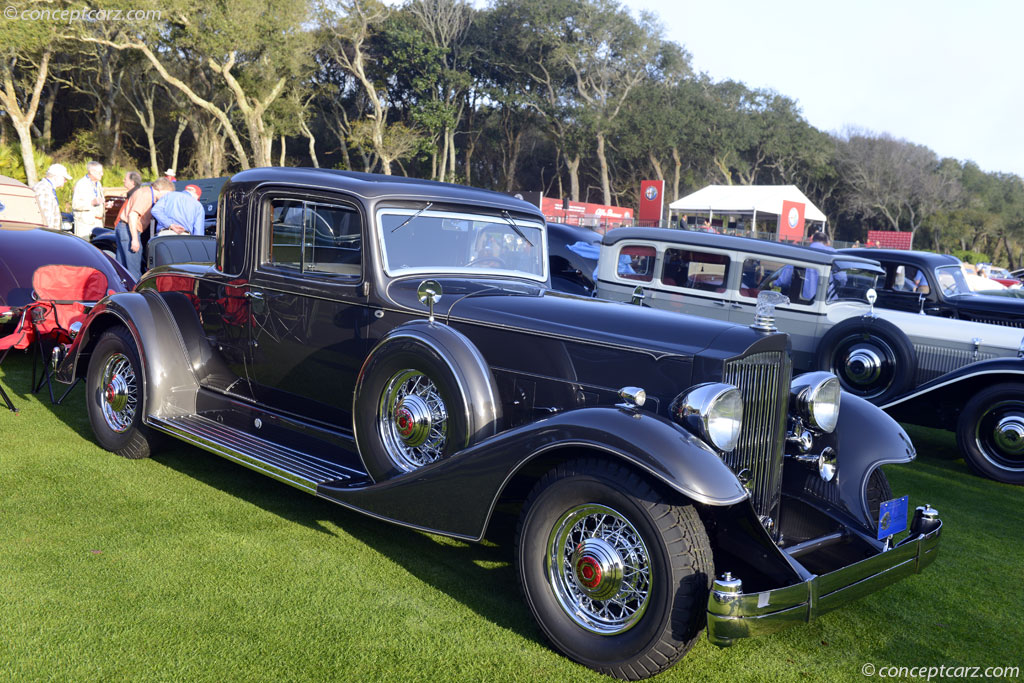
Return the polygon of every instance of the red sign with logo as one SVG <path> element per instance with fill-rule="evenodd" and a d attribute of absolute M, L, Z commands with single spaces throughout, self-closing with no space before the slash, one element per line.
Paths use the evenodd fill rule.
<path fill-rule="evenodd" d="M 783 200 L 782 207 L 778 223 L 780 240 L 787 241 L 802 241 L 804 238 L 805 218 L 804 220 L 805 204 L 801 202 L 796 202 Z"/>
<path fill-rule="evenodd" d="M 641 184 L 641 193 L 639 205 L 639 226 L 658 226 L 663 218 L 664 199 L 663 195 L 664 191 L 665 181 L 661 180 L 643 180 Z"/>
<path fill-rule="evenodd" d="M 562 200 L 548 197 L 542 197 L 540 207 L 547 220 L 591 227 L 601 226 L 612 227 L 628 226 L 633 224 L 633 210 L 628 208 Z"/>

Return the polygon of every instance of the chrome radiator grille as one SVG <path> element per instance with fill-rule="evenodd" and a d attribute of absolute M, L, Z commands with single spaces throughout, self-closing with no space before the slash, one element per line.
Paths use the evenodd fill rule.
<path fill-rule="evenodd" d="M 915 344 L 915 350 L 917 357 L 917 367 L 916 384 L 920 385 L 944 374 L 978 361 L 991 359 L 997 357 L 994 353 L 976 353 L 972 350 L 960 349 L 951 349 L 938 346 L 922 344 Z"/>
<path fill-rule="evenodd" d="M 749 471 L 752 484 L 751 493 L 755 511 L 763 518 L 775 518 L 780 500 L 785 421 L 792 368 L 788 355 L 780 351 L 754 353 L 746 357 L 726 361 L 722 380 L 740 389 L 744 404 L 743 424 L 737 447 L 723 457 L 725 461 L 737 474 L 745 469 Z"/>

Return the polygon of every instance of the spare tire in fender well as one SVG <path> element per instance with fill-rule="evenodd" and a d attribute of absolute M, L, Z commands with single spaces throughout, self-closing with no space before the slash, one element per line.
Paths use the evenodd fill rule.
<path fill-rule="evenodd" d="M 447 434 L 445 457 L 472 445 L 496 433 L 500 427 L 502 416 L 501 401 L 494 378 L 486 361 L 473 343 L 460 332 L 443 323 L 417 320 L 396 327 L 380 340 L 366 358 L 357 377 L 353 399 L 353 429 L 358 449 L 369 474 L 377 481 L 400 472 L 380 461 L 382 448 L 387 450 L 380 437 L 378 422 L 383 378 L 376 375 L 386 374 L 379 365 L 389 366 L 388 356 L 400 355 L 411 356 L 410 350 L 422 349 L 422 358 L 410 365 L 426 364 L 431 371 L 425 373 L 429 379 L 439 384 L 443 393 L 454 394 L 443 408 L 447 411 L 458 411 L 450 423 L 458 433 Z M 441 377 L 429 377 L 433 373 L 440 373 Z"/>

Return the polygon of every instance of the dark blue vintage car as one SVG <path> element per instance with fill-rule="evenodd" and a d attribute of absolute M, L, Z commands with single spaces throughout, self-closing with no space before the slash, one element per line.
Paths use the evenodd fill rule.
<path fill-rule="evenodd" d="M 502 194 L 425 181 L 328 170 L 265 168 L 235 175 L 221 193 L 216 264 L 155 267 L 132 292 L 110 296 L 95 308 L 58 369 L 62 381 L 85 377 L 89 420 L 100 445 L 129 459 L 149 456 L 159 433 L 171 435 L 319 497 L 397 524 L 474 541 L 515 525 L 516 569 L 528 607 L 553 645 L 572 659 L 613 676 L 637 680 L 667 669 L 687 652 L 707 623 L 709 640 L 719 646 L 802 622 L 923 569 L 936 558 L 942 525 L 934 509 L 895 498 L 879 465 L 910 462 L 916 451 L 899 425 L 867 401 L 840 392 L 836 377 L 824 372 L 792 377 L 787 335 L 773 332 L 766 313 L 757 329 L 552 291 L 546 222 L 535 207 Z"/>
<path fill-rule="evenodd" d="M 877 306 L 951 318 L 1024 328 L 1024 299 L 971 291 L 961 270 L 961 261 L 955 257 L 927 252 L 860 248 L 843 250 L 847 254 L 878 260 L 886 272 L 884 279 L 877 287 Z"/>

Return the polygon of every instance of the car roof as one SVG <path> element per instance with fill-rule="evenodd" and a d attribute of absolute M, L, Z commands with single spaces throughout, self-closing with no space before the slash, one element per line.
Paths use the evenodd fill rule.
<path fill-rule="evenodd" d="M 405 177 L 328 169 L 275 167 L 249 169 L 236 174 L 230 180 L 230 185 L 268 183 L 297 184 L 309 189 L 320 188 L 347 191 L 369 200 L 386 198 L 390 199 L 482 204 L 496 209 L 527 213 L 540 218 L 541 214 L 537 207 L 507 194 L 449 183 Z"/>
<path fill-rule="evenodd" d="M 861 256 L 880 261 L 890 261 L 896 259 L 929 267 L 934 267 L 946 265 L 957 265 L 962 262 L 955 256 L 922 251 L 856 248 L 841 249 L 843 254 Z"/>
<path fill-rule="evenodd" d="M 798 245 L 773 242 L 729 235 L 665 228 L 618 228 L 608 232 L 603 239 L 603 244 L 610 245 L 626 240 L 651 240 L 700 247 L 707 247 L 747 252 L 765 256 L 797 260 L 818 264 L 831 264 L 839 259 L 849 264 L 862 264 L 877 267 L 876 261 L 843 252 L 831 252 Z"/>

